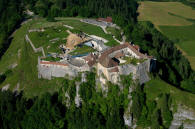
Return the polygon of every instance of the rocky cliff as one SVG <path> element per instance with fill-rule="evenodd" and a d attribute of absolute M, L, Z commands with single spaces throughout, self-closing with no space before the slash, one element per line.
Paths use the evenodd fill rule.
<path fill-rule="evenodd" d="M 173 119 L 173 120 L 169 129 L 177 129 L 183 125 L 183 128 L 186 129 L 195 129 L 195 112 L 191 109 L 188 108 L 184 106 L 178 106 L 177 112 L 175 114 L 174 112 Z"/>

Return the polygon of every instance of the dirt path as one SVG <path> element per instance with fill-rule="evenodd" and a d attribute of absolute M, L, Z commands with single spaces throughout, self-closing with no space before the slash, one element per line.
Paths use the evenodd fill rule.
<path fill-rule="evenodd" d="M 65 27 L 70 29 L 74 29 L 74 27 L 67 25 L 62 25 Z"/>

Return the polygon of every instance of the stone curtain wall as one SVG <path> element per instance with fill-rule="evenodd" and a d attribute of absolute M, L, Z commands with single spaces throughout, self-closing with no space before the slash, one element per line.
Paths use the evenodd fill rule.
<path fill-rule="evenodd" d="M 47 66 L 49 65 L 44 65 L 40 64 L 40 60 L 37 62 L 39 62 L 38 65 L 38 73 L 39 71 L 38 77 L 40 78 L 49 79 L 49 80 L 53 77 L 64 77 L 68 75 L 69 76 L 75 77 L 79 75 L 77 74 L 80 72 L 90 71 L 89 67 L 88 67 L 85 65 L 81 67 L 79 67 L 71 66 L 69 63 L 69 66 L 63 66 L 51 65 Z"/>
<path fill-rule="evenodd" d="M 122 66 L 118 66 L 119 72 L 109 72 L 110 69 L 113 69 L 111 68 L 106 68 L 102 66 L 102 65 L 98 63 L 97 68 L 98 75 L 101 76 L 102 72 L 104 75 L 107 79 L 107 80 L 112 82 L 113 83 L 117 83 L 116 81 L 116 78 L 120 78 L 120 75 L 129 75 L 131 72 L 133 76 L 134 81 L 135 79 L 139 79 L 139 83 L 142 84 L 150 80 L 150 78 L 148 74 L 149 73 L 151 68 L 150 69 L 151 65 L 150 66 L 151 59 L 149 59 L 144 62 L 136 66 L 135 66 L 131 64 L 124 65 Z M 121 80 L 119 79 L 117 79 L 117 80 Z"/>
<path fill-rule="evenodd" d="M 136 78 L 140 79 L 139 80 L 139 83 L 142 84 L 149 81 L 150 79 L 149 75 L 148 74 L 150 71 L 150 65 L 151 67 L 150 63 L 150 59 L 146 60 L 146 61 L 142 63 L 137 66 Z"/>

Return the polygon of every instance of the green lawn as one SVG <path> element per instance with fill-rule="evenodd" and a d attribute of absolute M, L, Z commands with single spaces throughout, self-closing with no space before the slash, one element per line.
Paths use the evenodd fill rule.
<path fill-rule="evenodd" d="M 68 29 L 62 26 L 53 26 L 55 27 L 51 27 L 45 28 L 45 31 L 43 32 L 33 32 L 29 33 L 29 37 L 34 44 L 36 48 L 37 48 L 42 46 L 47 54 L 49 52 L 53 52 L 57 53 L 61 52 L 59 48 L 60 45 L 62 44 L 66 44 L 66 39 L 68 35 L 69 34 L 65 31 Z M 57 39 L 56 41 L 51 41 L 54 40 Z"/>
<path fill-rule="evenodd" d="M 59 57 L 55 58 L 51 56 L 47 56 L 49 57 L 44 58 L 44 60 L 49 61 L 51 61 L 56 62 L 61 60 Z"/>
<path fill-rule="evenodd" d="M 88 46 L 83 45 L 85 46 L 79 47 L 78 47 L 73 51 L 69 54 L 74 55 L 79 55 L 88 53 L 93 52 L 96 50 Z"/>
<path fill-rule="evenodd" d="M 171 98 L 172 98 L 173 104 L 178 105 L 176 104 L 181 104 L 187 106 L 187 107 L 192 109 L 195 110 L 195 94 L 192 94 L 188 92 L 182 91 L 178 89 L 173 86 L 168 84 L 165 82 L 161 80 L 155 79 L 152 80 L 146 83 L 146 87 L 145 85 L 144 89 L 146 93 L 146 97 L 150 100 L 157 100 L 158 103 L 158 99 L 159 95 L 166 93 L 170 94 Z"/>
<path fill-rule="evenodd" d="M 39 22 L 38 22 L 31 27 L 34 28 L 41 28 L 53 26 L 57 26 L 68 25 L 74 27 L 74 29 L 76 29 L 84 32 L 90 35 L 94 35 L 107 39 L 109 41 L 106 45 L 110 46 L 114 46 L 120 44 L 113 39 L 111 34 L 105 34 L 103 30 L 100 27 L 85 23 L 79 21 L 82 19 L 78 18 L 56 18 L 57 21 L 55 22 L 48 22 L 44 19 L 40 19 Z"/>
<path fill-rule="evenodd" d="M 81 22 L 80 21 L 76 19 L 77 20 L 73 19 L 65 19 L 65 21 L 62 17 L 61 21 L 62 20 L 64 24 L 69 25 L 88 34 L 90 35 L 94 35 L 107 39 L 109 41 L 106 45 L 110 46 L 114 46 L 119 44 L 119 43 L 115 41 L 112 37 L 113 36 L 109 34 L 105 34 L 101 28 L 93 25 Z"/>
<path fill-rule="evenodd" d="M 118 29 L 112 27 L 108 27 L 105 29 L 109 32 L 107 33 L 111 33 L 114 37 L 115 35 L 116 39 L 119 39 L 117 40 L 122 41 L 121 31 Z"/>

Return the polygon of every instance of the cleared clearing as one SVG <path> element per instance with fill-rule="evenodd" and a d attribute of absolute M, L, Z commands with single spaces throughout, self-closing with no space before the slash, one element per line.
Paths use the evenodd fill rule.
<path fill-rule="evenodd" d="M 183 53 L 189 60 L 193 69 L 195 70 L 195 24 L 187 26 L 159 26 L 160 29 L 162 33 L 175 42 L 179 48 L 181 48 Z"/>
<path fill-rule="evenodd" d="M 139 15 L 138 20 L 143 21 L 150 21 L 154 24 L 157 29 L 170 39 L 174 41 L 178 47 L 188 59 L 193 69 L 195 70 L 195 50 L 194 52 L 195 46 L 195 10 L 179 2 L 156 2 L 147 1 L 143 2 L 140 2 L 139 11 L 138 9 Z"/>
<path fill-rule="evenodd" d="M 158 97 L 163 94 L 170 94 L 171 98 L 172 98 L 173 104 L 177 104 L 175 106 L 178 104 L 184 105 L 194 110 L 195 108 L 195 95 L 188 92 L 182 91 L 173 86 L 168 84 L 165 82 L 161 80 L 155 79 L 152 80 L 146 83 L 146 86 L 144 88 L 145 91 L 147 96 L 146 96 L 148 99 L 153 101 L 156 100 L 158 104 Z"/>
<path fill-rule="evenodd" d="M 140 5 L 138 9 L 139 15 L 138 20 L 143 21 L 150 21 L 157 26 L 160 25 L 170 25 L 179 26 L 188 25 L 192 25 L 193 23 L 185 19 L 195 19 L 195 10 L 192 9 L 192 8 L 185 5 L 179 2 L 156 2 L 146 1 L 144 2 L 140 2 Z M 174 15 L 178 15 L 182 17 L 174 16 Z M 173 15 L 170 14 L 175 14 Z M 180 18 L 183 17 L 185 18 Z"/>

